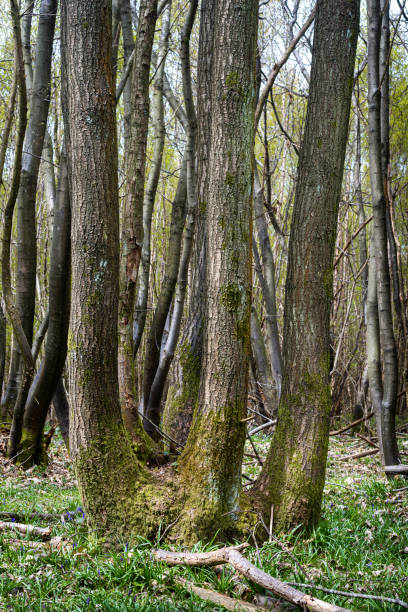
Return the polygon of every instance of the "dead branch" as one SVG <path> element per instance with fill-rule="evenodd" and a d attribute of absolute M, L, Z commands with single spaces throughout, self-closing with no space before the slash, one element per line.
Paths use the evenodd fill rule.
<path fill-rule="evenodd" d="M 166 563 L 170 565 L 187 565 L 191 566 L 216 565 L 223 563 L 229 563 L 233 568 L 246 577 L 264 588 L 269 590 L 280 597 L 304 609 L 314 612 L 345 612 L 346 609 L 333 605 L 308 595 L 274 578 L 251 563 L 241 554 L 240 549 L 246 548 L 249 544 L 244 544 L 236 547 L 228 547 L 206 553 L 178 553 L 162 550 L 157 550 L 153 551 L 154 558 L 158 561 Z"/>
<path fill-rule="evenodd" d="M 370 419 L 374 416 L 374 412 L 370 412 L 369 414 L 354 421 L 345 426 L 340 429 L 330 432 L 330 436 L 338 435 L 347 431 L 353 427 L 361 423 Z"/>
<path fill-rule="evenodd" d="M 363 440 L 372 447 L 378 450 L 379 449 L 378 445 L 374 443 L 371 439 L 357 432 L 356 433 L 357 437 L 358 437 Z"/>
<path fill-rule="evenodd" d="M 362 458 L 367 456 L 371 456 L 377 454 L 379 451 L 379 449 L 375 449 L 367 451 L 366 451 L 340 458 L 339 460 L 342 461 L 347 461 Z"/>
<path fill-rule="evenodd" d="M 289 583 L 292 585 L 297 587 L 306 588 L 313 588 L 321 591 L 326 593 L 333 594 L 349 598 L 358 598 L 362 599 L 375 600 L 395 604 L 408 609 L 408 603 L 405 602 L 399 599 L 396 599 L 384 596 L 378 596 L 369 594 L 365 594 L 353 592 L 349 592 L 330 589 L 316 585 L 312 584 L 294 583 Z"/>
<path fill-rule="evenodd" d="M 272 419 L 256 427 L 250 431 L 248 433 L 249 436 L 251 436 L 263 430 L 268 427 L 276 425 L 277 421 L 276 419 Z"/>
<path fill-rule="evenodd" d="M 43 528 L 32 525 L 25 524 L 14 522 L 8 522 L 0 521 L 0 531 L 11 530 L 19 531 L 21 533 L 25 535 L 33 535 L 38 536 L 44 539 L 48 539 L 50 537 L 52 529 L 51 527 Z"/>
<path fill-rule="evenodd" d="M 34 512 L 30 513 L 19 513 L 8 511 L 2 511 L 0 514 L 0 520 L 11 521 L 9 520 L 13 519 L 18 523 L 23 523 L 27 520 L 40 520 L 48 522 L 53 522 L 61 521 L 63 522 L 72 518 L 72 514 L 62 513 L 58 514 L 58 513 L 53 514 L 47 513 Z"/>
<path fill-rule="evenodd" d="M 192 583 L 182 578 L 177 578 L 176 582 L 187 588 L 203 600 L 208 601 L 218 606 L 222 606 L 228 610 L 240 612 L 260 612 L 266 610 L 266 608 L 262 608 L 253 604 L 234 598 L 229 597 L 215 591 L 196 586 Z"/>
<path fill-rule="evenodd" d="M 396 465 L 384 466 L 384 469 L 385 473 L 402 474 L 408 474 L 408 465 L 399 464 L 401 465 Z"/>
<path fill-rule="evenodd" d="M 192 553 L 184 552 L 182 553 L 172 552 L 160 549 L 154 550 L 153 554 L 156 561 L 163 562 L 172 566 L 187 565 L 192 567 L 211 566 L 219 565 L 227 562 L 227 556 L 229 551 L 234 550 L 242 550 L 248 547 L 249 543 L 244 543 L 237 546 L 229 547 L 203 553 Z"/>

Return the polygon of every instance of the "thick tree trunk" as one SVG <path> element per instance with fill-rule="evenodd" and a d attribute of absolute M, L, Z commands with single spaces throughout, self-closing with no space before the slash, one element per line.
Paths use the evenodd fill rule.
<path fill-rule="evenodd" d="M 276 429 L 264 467 L 253 491 L 268 525 L 272 505 L 274 514 L 274 529 L 280 530 L 301 524 L 309 526 L 319 519 L 325 475 L 331 403 L 329 379 L 330 348 L 329 329 L 332 294 L 333 260 L 339 202 L 347 137 L 355 53 L 358 30 L 359 4 L 357 0 L 318 0 L 317 7 L 309 97 L 304 138 L 299 161 L 297 186 L 290 239 L 285 302 L 284 347 L 284 379 Z"/>
<path fill-rule="evenodd" d="M 255 59 L 257 32 L 257 12 L 258 4 L 256 0 L 226 0 L 215 5 L 213 58 L 210 96 L 212 100 L 212 138 L 209 152 L 207 218 L 208 248 L 203 361 L 200 384 L 199 401 L 180 466 L 187 497 L 180 529 L 186 539 L 214 536 L 215 528 L 225 535 L 233 525 L 239 505 L 242 454 L 245 438 L 245 424 L 250 343 L 250 317 L 252 286 L 251 263 L 253 161 L 255 93 Z"/>
<path fill-rule="evenodd" d="M 132 527 L 132 509 L 136 494 L 138 467 L 122 422 L 119 399 L 117 368 L 117 334 L 119 259 L 119 242 L 116 127 L 115 122 L 115 92 L 111 67 L 111 2 L 107 0 L 66 0 L 62 6 L 62 35 L 63 79 L 67 94 L 65 123 L 68 134 L 68 145 L 72 211 L 72 297 L 70 343 L 70 398 L 71 404 L 70 449 L 89 526 L 104 535 L 110 532 L 128 534 Z"/>

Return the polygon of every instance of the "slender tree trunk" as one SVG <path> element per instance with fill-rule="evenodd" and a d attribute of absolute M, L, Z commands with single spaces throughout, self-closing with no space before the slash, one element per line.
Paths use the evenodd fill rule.
<path fill-rule="evenodd" d="M 46 455 L 43 443 L 43 431 L 49 406 L 51 402 L 62 374 L 66 358 L 70 303 L 70 238 L 71 224 L 70 199 L 68 185 L 68 175 L 65 155 L 63 152 L 61 157 L 57 199 L 54 214 L 54 231 L 51 251 L 49 289 L 49 322 L 44 357 L 40 373 L 33 385 L 25 409 L 22 437 L 19 447 L 19 459 L 25 464 L 46 462 Z"/>
<path fill-rule="evenodd" d="M 31 345 L 32 341 L 35 301 L 36 267 L 36 231 L 35 208 L 38 175 L 47 120 L 50 96 L 51 64 L 57 5 L 57 0 L 42 0 L 41 4 L 33 75 L 30 40 L 32 15 L 34 2 L 26 0 L 22 22 L 22 39 L 26 85 L 31 101 L 30 117 L 25 140 L 17 208 L 17 280 L 16 285 L 17 303 L 25 335 Z M 17 396 L 21 358 L 18 342 L 14 339 L 8 382 L 4 397 L 2 401 L 4 411 L 8 412 L 13 406 Z"/>
<path fill-rule="evenodd" d="M 205 294 L 205 282 L 207 230 L 206 224 L 209 178 L 209 154 L 211 138 L 212 106 L 211 90 L 215 15 L 215 0 L 201 0 L 200 25 L 197 74 L 197 204 L 194 241 L 191 262 L 191 281 L 187 317 L 176 358 L 173 362 L 173 368 L 163 416 L 163 426 L 166 432 L 179 443 L 185 445 L 197 402 L 202 359 Z"/>
<path fill-rule="evenodd" d="M 199 401 L 180 466 L 187 497 L 180 529 L 186 539 L 213 536 L 215 527 L 225 535 L 233 525 L 239 505 L 242 454 L 245 438 L 245 424 L 250 346 L 250 317 L 252 286 L 251 267 L 253 158 L 255 95 L 255 55 L 256 51 L 258 3 L 254 0 L 226 0 L 215 5 L 214 26 L 214 49 L 210 95 L 212 100 L 212 138 L 209 152 L 207 218 L 208 245 L 203 362 L 201 373 Z"/>
<path fill-rule="evenodd" d="M 180 261 L 182 236 L 186 217 L 187 182 L 187 168 L 186 159 L 184 156 L 176 193 L 173 201 L 169 235 L 169 242 L 166 259 L 166 270 L 152 323 L 146 341 L 146 347 L 143 386 L 145 398 L 149 401 L 151 389 L 160 360 L 162 340 L 165 327 L 175 289 Z M 163 426 L 164 430 L 169 429 L 164 419 Z"/>
<path fill-rule="evenodd" d="M 119 311 L 119 382 L 122 414 L 126 426 L 136 443 L 143 442 L 143 432 L 138 413 L 138 405 L 135 389 L 133 351 L 133 321 L 135 294 L 135 286 L 138 275 L 143 237 L 143 207 L 146 151 L 149 115 L 149 76 L 153 41 L 157 14 L 156 15 L 157 0 L 142 0 L 139 13 L 139 24 L 131 78 L 131 87 L 128 100 L 129 112 L 125 108 L 125 113 L 128 123 L 125 128 L 126 160 L 126 168 L 127 180 L 122 219 L 121 236 L 120 298 Z"/>
<path fill-rule="evenodd" d="M 264 299 L 266 312 L 266 321 L 269 350 L 271 365 L 276 388 L 277 399 L 279 400 L 281 393 L 282 376 L 283 372 L 281 351 L 277 318 L 276 296 L 275 289 L 275 267 L 274 260 L 269 238 L 267 225 L 264 217 L 263 194 L 259 181 L 257 170 L 255 168 L 254 195 L 254 211 L 259 242 L 262 255 L 263 269 L 263 276 L 264 282 L 261 282 L 261 287 Z"/>
<path fill-rule="evenodd" d="M 281 530 L 301 524 L 309 527 L 319 519 L 325 475 L 331 405 L 329 377 L 330 367 L 330 346 L 329 329 L 332 298 L 333 260 L 336 236 L 338 204 L 340 196 L 348 128 L 355 53 L 358 32 L 359 0 L 318 0 L 315 27 L 309 97 L 304 138 L 299 160 L 297 185 L 290 238 L 285 300 L 284 351 L 284 379 L 276 429 L 267 458 L 253 492 L 265 519 L 269 523 L 272 505 L 274 516 L 274 529 Z"/>
<path fill-rule="evenodd" d="M 66 106 L 65 127 L 67 134 L 72 210 L 72 298 L 70 340 L 70 391 L 71 407 L 70 432 L 70 454 L 75 468 L 89 526 L 105 536 L 111 532 L 128 534 L 133 525 L 131 508 L 137 496 L 138 467 L 122 422 L 119 399 L 117 367 L 117 336 L 119 257 L 119 237 L 116 128 L 115 121 L 115 88 L 112 77 L 111 60 L 112 43 L 111 24 L 111 2 L 107 0 L 66 0 L 62 6 L 62 79 L 66 89 Z"/>
<path fill-rule="evenodd" d="M 192 0 L 181 34 L 180 54 L 182 69 L 183 92 L 186 120 L 186 132 L 187 140 L 185 153 L 186 161 L 186 172 L 187 214 L 179 266 L 175 299 L 168 337 L 166 344 L 160 356 L 160 360 L 150 392 L 149 398 L 145 400 L 145 411 L 148 418 L 143 425 L 151 437 L 156 437 L 161 415 L 161 401 L 170 366 L 179 337 L 186 293 L 188 272 L 195 226 L 195 218 L 197 206 L 196 191 L 196 149 L 197 121 L 193 99 L 190 60 L 190 39 L 198 4 L 198 0 Z"/>
<path fill-rule="evenodd" d="M 153 210 L 160 176 L 165 138 L 163 84 L 163 78 L 168 49 L 168 42 L 170 30 L 171 3 L 169 3 L 162 16 L 160 47 L 157 57 L 157 71 L 153 87 L 151 116 L 153 148 L 153 156 L 145 190 L 143 209 L 143 242 L 141 258 L 142 266 L 138 281 L 138 289 L 133 326 L 134 334 L 134 354 L 137 353 L 143 335 L 146 319 L 150 275 L 151 257 L 151 230 Z"/>
<path fill-rule="evenodd" d="M 256 367 L 257 376 L 256 381 L 261 390 L 262 400 L 268 416 L 276 416 L 278 404 L 274 387 L 270 362 L 268 358 L 264 340 L 256 311 L 252 306 L 251 315 L 251 339 L 252 351 Z"/>
<path fill-rule="evenodd" d="M 376 290 L 378 305 L 377 316 L 372 306 L 372 321 L 369 326 L 374 326 L 374 317 L 378 317 L 379 334 L 375 340 L 378 346 L 370 349 L 369 360 L 369 377 L 372 401 L 376 416 L 378 436 L 382 460 L 385 465 L 394 465 L 400 463 L 399 455 L 395 432 L 395 416 L 398 385 L 398 370 L 397 355 L 393 327 L 386 225 L 386 202 L 384 188 L 384 171 L 381 158 L 381 100 L 379 63 L 380 55 L 381 25 L 381 7 L 380 0 L 367 0 L 368 20 L 368 124 L 370 173 L 373 208 L 373 232 L 371 250 L 372 263 L 370 261 L 369 276 L 375 275 L 375 279 L 369 279 L 369 285 L 376 283 Z M 386 107 L 383 113 L 383 132 L 386 139 L 387 113 Z M 367 334 L 367 344 L 374 341 L 374 332 L 370 329 L 370 339 Z M 379 347 L 381 347 L 383 363 L 383 380 L 381 386 L 381 357 Z M 385 150 L 388 144 L 384 141 Z M 388 4 L 384 8 L 387 13 Z"/>
<path fill-rule="evenodd" d="M 30 345 L 25 334 L 19 313 L 13 299 L 11 279 L 11 273 L 10 258 L 13 217 L 21 177 L 23 146 L 27 123 L 27 103 L 26 86 L 18 6 L 15 0 L 10 0 L 15 51 L 15 67 L 18 84 L 18 119 L 16 143 L 11 184 L 4 212 L 2 248 L 2 286 L 7 314 L 11 321 L 14 335 L 24 359 L 23 374 L 19 393 L 14 407 L 13 418 L 8 445 L 8 453 L 13 459 L 21 436 L 22 420 L 26 396 L 34 371 L 34 363 L 31 353 Z"/>

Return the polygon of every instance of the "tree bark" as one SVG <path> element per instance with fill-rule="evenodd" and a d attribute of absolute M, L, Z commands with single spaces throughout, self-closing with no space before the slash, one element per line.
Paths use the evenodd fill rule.
<path fill-rule="evenodd" d="M 357 0 L 318 0 L 315 27 L 309 97 L 304 138 L 299 160 L 297 185 L 289 245 L 289 255 L 285 297 L 284 347 L 284 378 L 276 430 L 260 476 L 252 491 L 267 522 L 274 506 L 274 529 L 281 530 L 301 524 L 308 527 L 319 519 L 325 475 L 331 404 L 329 379 L 330 363 L 330 345 L 329 330 L 332 295 L 333 262 L 336 234 L 338 206 L 340 195 L 347 138 L 355 53 L 358 31 L 359 4 Z"/>
<path fill-rule="evenodd" d="M 369 285 L 376 285 L 377 314 L 373 303 L 371 308 L 372 318 L 367 327 L 367 344 L 372 343 L 371 347 L 367 346 L 369 362 L 368 370 L 372 400 L 375 413 L 382 460 L 385 465 L 392 465 L 400 463 L 399 455 L 395 432 L 395 416 L 398 385 L 398 370 L 397 355 L 393 327 L 386 225 L 386 202 L 384 188 L 384 174 L 387 170 L 382 168 L 381 151 L 381 100 L 379 60 L 380 56 L 381 24 L 381 7 L 380 0 L 367 0 L 368 22 L 368 123 L 370 176 L 373 207 L 373 228 L 369 274 Z M 383 380 L 381 380 L 381 352 L 383 363 Z M 387 120 L 387 112 L 384 108 L 383 125 Z M 374 287 L 372 293 L 372 301 L 375 302 Z M 387 13 L 388 4 L 384 8 Z M 378 317 L 378 323 L 374 320 Z"/>
<path fill-rule="evenodd" d="M 187 496 L 180 528 L 186 540 L 213 536 L 215 527 L 224 535 L 233 526 L 238 508 L 241 483 L 241 466 L 246 427 L 242 419 L 246 416 L 248 371 L 250 348 L 250 315 L 252 286 L 251 267 L 253 155 L 255 96 L 255 55 L 256 49 L 258 4 L 256 0 L 225 1 L 215 4 L 214 25 L 214 49 L 211 80 L 212 122 L 208 172 L 208 198 L 206 210 L 208 241 L 204 344 L 199 400 L 185 450 L 180 461 L 181 477 Z"/>
<path fill-rule="evenodd" d="M 49 406 L 51 402 L 62 374 L 66 358 L 70 303 L 70 241 L 71 223 L 70 198 L 68 184 L 68 174 L 66 158 L 63 152 L 60 157 L 60 174 L 58 184 L 58 191 L 54 213 L 54 228 L 51 252 L 49 287 L 49 322 L 44 357 L 39 375 L 32 387 L 25 409 L 22 437 L 19 447 L 19 460 L 25 464 L 46 462 L 46 453 L 43 443 L 43 431 Z"/>
<path fill-rule="evenodd" d="M 131 508 L 137 496 L 138 467 L 122 422 L 119 400 L 117 366 L 117 318 L 118 314 L 119 242 L 116 126 L 115 121 L 115 89 L 112 77 L 111 1 L 107 0 L 66 0 L 62 6 L 62 80 L 66 88 L 65 128 L 68 135 L 68 153 L 72 210 L 72 300 L 69 348 L 70 358 L 70 393 L 71 407 L 70 432 L 70 450 L 89 526 L 103 535 L 130 532 L 133 524 Z"/>
<path fill-rule="evenodd" d="M 148 419 L 144 422 L 144 427 L 151 437 L 157 438 L 157 427 L 160 421 L 161 411 L 161 401 L 168 373 L 175 351 L 179 337 L 186 293 L 188 272 L 193 240 L 197 205 L 196 192 L 196 147 L 197 121 L 193 99 L 190 60 L 190 39 L 198 4 L 197 0 L 192 0 L 186 18 L 181 34 L 180 53 L 182 69 L 183 94 L 186 119 L 186 134 L 187 138 L 185 154 L 186 160 L 186 177 L 187 213 L 182 244 L 174 304 L 167 341 L 160 357 L 160 361 L 151 388 L 149 398 L 145 398 L 145 412 Z"/>
<path fill-rule="evenodd" d="M 119 384 L 122 413 L 125 424 L 137 444 L 144 445 L 143 430 L 138 414 L 138 405 L 135 388 L 133 352 L 133 321 L 136 281 L 138 276 L 143 238 L 143 207 L 146 153 L 149 115 L 149 77 L 152 49 L 157 13 L 157 0 L 142 0 L 139 13 L 139 24 L 131 77 L 131 85 L 127 102 L 129 107 L 125 112 L 127 123 L 125 127 L 126 161 L 126 171 L 127 179 L 121 230 L 120 302 L 119 307 Z"/>
<path fill-rule="evenodd" d="M 201 0 L 200 25 L 197 74 L 197 203 L 193 249 L 191 259 L 191 280 L 188 303 L 188 311 L 176 358 L 173 363 L 173 369 L 163 417 L 163 426 L 166 432 L 180 444 L 185 445 L 191 424 L 193 413 L 197 404 L 202 358 L 204 317 L 207 240 L 206 218 L 207 210 L 209 178 L 209 153 L 211 138 L 212 106 L 212 98 L 210 94 L 212 83 L 212 72 L 215 14 L 215 0 Z"/>

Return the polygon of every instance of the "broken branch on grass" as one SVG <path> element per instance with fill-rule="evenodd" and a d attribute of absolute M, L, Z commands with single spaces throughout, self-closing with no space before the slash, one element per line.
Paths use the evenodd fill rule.
<path fill-rule="evenodd" d="M 249 561 L 241 554 L 240 549 L 246 548 L 249 544 L 244 544 L 234 547 L 228 547 L 205 553 L 177 553 L 160 549 L 153 551 L 153 555 L 156 560 L 173 566 L 187 565 L 196 567 L 206 565 L 217 565 L 223 563 L 228 563 L 236 570 L 247 578 L 266 589 L 271 591 L 280 597 L 292 603 L 312 612 L 345 612 L 346 609 L 323 601 L 299 591 L 291 586 L 276 579 L 258 568 Z"/>
<path fill-rule="evenodd" d="M 52 529 L 51 527 L 43 528 L 32 525 L 25 524 L 14 522 L 8 522 L 0 521 L 0 531 L 11 530 L 17 531 L 25 535 L 33 535 L 38 536 L 44 539 L 48 539 L 50 537 Z"/>
<path fill-rule="evenodd" d="M 345 457 L 340 458 L 339 460 L 341 461 L 345 461 L 352 460 L 374 455 L 378 453 L 379 449 L 378 448 L 372 450 L 361 452 L 353 455 L 349 455 Z"/>
<path fill-rule="evenodd" d="M 396 598 L 396 599 L 384 596 L 378 596 L 369 594 L 365 594 L 353 592 L 342 591 L 330 589 L 313 584 L 307 584 L 291 582 L 287 584 L 297 587 L 304 588 L 313 588 L 321 591 L 326 593 L 333 594 L 349 598 L 358 598 L 362 599 L 375 600 L 395 604 L 407 609 L 408 609 L 408 603 Z"/>
<path fill-rule="evenodd" d="M 259 606 L 234 598 L 229 597 L 215 591 L 196 586 L 191 582 L 181 578 L 177 578 L 175 581 L 191 591 L 205 601 L 209 601 L 217 606 L 222 606 L 228 610 L 242 612 L 253 612 L 266 610 L 266 608 L 260 608 Z"/>

